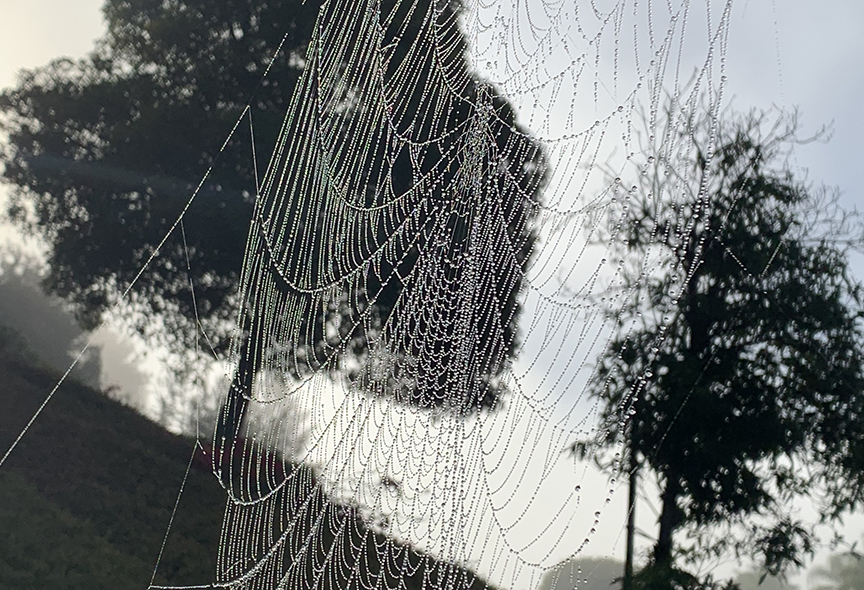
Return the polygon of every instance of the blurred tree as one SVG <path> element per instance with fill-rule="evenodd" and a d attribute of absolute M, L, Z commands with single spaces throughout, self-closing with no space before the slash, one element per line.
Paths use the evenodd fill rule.
<path fill-rule="evenodd" d="M 864 559 L 860 554 L 853 552 L 831 555 L 826 565 L 814 568 L 808 575 L 808 590 L 859 590 L 864 587 Z"/>
<path fill-rule="evenodd" d="M 711 125 L 687 120 L 669 132 L 696 141 L 690 169 L 672 168 L 662 154 L 653 154 L 641 185 L 619 199 L 612 220 L 620 230 L 617 255 L 641 265 L 624 270 L 622 292 L 628 297 L 617 334 L 599 360 L 589 392 L 601 403 L 606 430 L 598 441 L 579 441 L 570 448 L 578 454 L 590 453 L 594 445 L 624 451 L 623 464 L 634 490 L 637 470 L 649 470 L 657 476 L 660 493 L 659 529 L 648 566 L 632 579 L 633 588 L 668 588 L 672 575 L 675 587 L 698 587 L 699 581 L 675 567 L 676 558 L 698 559 L 730 554 L 758 558 L 768 574 L 779 574 L 811 553 L 815 543 L 811 527 L 795 519 L 790 501 L 803 495 L 817 501 L 827 523 L 864 500 L 864 384 L 861 325 L 858 316 L 862 292 L 847 266 L 847 249 L 859 241 L 857 218 L 845 215 L 830 195 L 799 182 L 783 163 L 784 150 L 795 140 L 796 119 L 782 118 L 770 126 L 765 114 L 737 118 L 718 129 L 716 141 L 709 141 Z M 687 543 L 674 543 L 680 533 L 687 533 Z M 644 268 L 645 255 L 658 256 Z"/>
<path fill-rule="evenodd" d="M 292 93 L 301 76 L 320 3 L 296 0 L 207 2 L 203 0 L 108 0 L 105 7 L 108 31 L 90 58 L 77 62 L 61 60 L 21 75 L 19 85 L 0 94 L 0 111 L 5 134 L 3 179 L 15 188 L 11 216 L 21 226 L 43 237 L 49 246 L 47 290 L 71 302 L 86 329 L 98 325 L 134 278 L 138 281 L 127 300 L 126 315 L 145 338 L 181 353 L 190 350 L 200 322 L 217 354 L 226 352 L 240 303 L 237 288 L 257 190 L 255 153 L 265 158 L 273 151 Z M 525 265 L 534 240 L 528 220 L 533 213 L 523 195 L 538 196 L 545 170 L 541 148 L 515 127 L 515 113 L 504 99 L 494 96 L 494 140 L 504 155 L 499 163 L 521 184 L 500 205 L 512 224 L 508 230 L 520 248 L 514 263 Z M 500 330 L 506 351 L 477 342 L 499 356 L 512 353 L 519 308 L 520 272 L 492 272 L 501 329 L 489 322 L 484 330 Z M 424 10 L 409 11 L 403 3 L 383 4 L 383 43 L 393 52 L 392 67 L 412 51 L 411 39 L 423 22 Z M 456 56 L 449 73 L 466 81 L 465 98 L 475 97 L 481 85 L 470 72 L 464 39 L 453 24 L 460 5 L 455 2 L 438 6 L 440 43 Z M 372 303 L 382 326 L 404 287 L 401 280 L 382 281 L 369 271 L 366 291 L 379 294 Z M 210 165 L 212 170 L 184 218 L 184 227 L 162 246 L 144 274 L 138 272 L 160 243 Z M 382 271 L 408 276 L 424 237 L 420 236 L 389 257 L 400 266 Z M 247 391 L 262 358 L 247 354 L 244 346 L 234 391 Z M 393 189 L 411 186 L 413 167 L 405 154 L 390 164 Z M 425 109 L 425 69 L 405 102 L 405 123 L 411 126 L 411 112 Z M 313 350 L 327 347 L 324 328 L 311 322 L 305 328 Z M 454 129 L 476 114 L 468 99 L 445 123 Z M 224 417 L 231 432 L 245 411 L 244 396 L 231 394 L 236 407 Z M 249 125 L 244 122 L 217 158 L 218 147 L 249 103 Z M 491 406 L 498 393 L 490 384 L 473 406 Z M 248 338 L 263 341 L 254 317 L 246 318 Z M 288 35 L 266 78 L 258 85 L 284 35 Z M 374 157 L 370 178 L 389 155 L 382 152 Z M 327 242 L 316 242 L 299 250 L 327 251 Z M 351 318 L 352 301 L 334 313 Z M 365 340 L 346 338 L 351 345 L 365 346 Z M 501 371 L 500 358 L 487 372 Z M 194 302 L 189 289 L 190 279 L 195 286 Z M 455 178 L 455 165 L 444 182 Z M 304 215 L 302 206 L 289 215 Z"/>
<path fill-rule="evenodd" d="M 5 142 L 3 179 L 13 187 L 12 218 L 21 226 L 44 238 L 49 247 L 46 289 L 72 303 L 85 330 L 97 326 L 167 232 L 209 166 L 214 167 L 186 219 L 186 247 L 177 235 L 165 245 L 140 279 L 130 301 L 138 313 L 128 315 L 144 335 L 179 351 L 188 345 L 196 314 L 189 292 L 189 279 L 196 285 L 197 316 L 212 335 L 217 351 L 224 350 L 235 311 L 236 288 L 256 190 L 248 130 L 216 159 L 218 148 L 248 102 L 252 102 L 257 153 L 266 154 L 272 149 L 291 92 L 302 71 L 302 59 L 315 16 L 316 4 L 288 1 L 258 3 L 241 0 L 212 3 L 200 1 L 112 0 L 104 6 L 108 30 L 91 56 L 78 62 L 59 60 L 20 75 L 18 87 L 4 91 L 0 97 Z M 284 33 L 288 33 L 284 52 L 260 87 L 258 83 Z M 192 275 L 186 274 L 187 251 Z"/>
<path fill-rule="evenodd" d="M 60 373 L 65 372 L 83 345 L 85 334 L 64 307 L 59 298 L 47 296 L 39 290 L 39 276 L 34 264 L 20 255 L 17 260 L 0 263 L 0 328 L 3 332 L 2 347 L 8 351 L 38 364 L 45 365 Z M 94 346 L 85 353 L 71 373 L 72 377 L 98 390 L 101 384 L 101 357 L 99 348 Z"/>
<path fill-rule="evenodd" d="M 539 585 L 539 590 L 571 590 L 575 588 L 582 590 L 620 590 L 621 563 L 615 560 L 606 558 L 593 558 L 575 559 L 571 558 L 561 563 L 556 567 L 545 572 Z"/>
<path fill-rule="evenodd" d="M 771 576 L 764 576 L 762 572 L 757 571 L 741 572 L 735 576 L 735 581 L 742 590 L 799 590 L 799 586 L 783 580 L 783 579 Z"/>

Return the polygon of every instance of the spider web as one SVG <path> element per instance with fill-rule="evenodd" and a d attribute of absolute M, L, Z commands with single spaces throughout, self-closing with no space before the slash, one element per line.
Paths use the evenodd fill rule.
<path fill-rule="evenodd" d="M 604 234 L 606 220 L 635 196 L 620 178 L 655 172 L 663 177 L 656 198 L 679 199 L 688 183 L 683 164 L 694 152 L 693 138 L 667 130 L 719 109 L 731 2 L 648 1 L 530 2 L 329 1 L 323 4 L 278 143 L 261 178 L 246 251 L 236 329 L 211 460 L 227 496 L 215 585 L 230 588 L 405 588 L 532 587 L 563 558 L 585 555 L 600 526 L 605 517 L 617 484 L 593 475 L 560 451 L 575 438 L 597 437 L 596 411 L 585 393 L 596 356 L 604 351 L 617 325 L 616 314 L 629 294 L 621 290 L 625 263 L 653 273 L 659 263 L 654 252 L 637 261 L 615 259 L 621 224 Z M 675 121 L 658 123 L 668 93 Z"/>

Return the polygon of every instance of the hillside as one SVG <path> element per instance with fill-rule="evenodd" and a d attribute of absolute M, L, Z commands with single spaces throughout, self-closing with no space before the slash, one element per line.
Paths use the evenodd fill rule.
<path fill-rule="evenodd" d="M 623 563 L 610 559 L 590 558 L 572 559 L 564 562 L 557 568 L 552 569 L 546 572 L 540 583 L 539 590 L 572 590 L 576 588 L 580 590 L 620 590 L 621 586 L 620 579 L 623 573 Z"/>
<path fill-rule="evenodd" d="M 148 584 L 194 442 L 169 433 L 130 409 L 81 384 L 68 381 L 56 395 L 0 471 L 0 589 L 144 589 Z M 279 494 L 305 498 L 299 511 L 282 513 L 276 525 L 290 532 L 285 546 L 302 547 L 311 534 L 317 536 L 309 551 L 294 560 L 287 552 L 279 558 L 280 567 L 293 566 L 288 586 L 305 585 L 313 574 L 321 590 L 341 588 L 337 569 L 361 564 L 374 580 L 381 573 L 387 586 L 415 590 L 436 586 L 478 590 L 488 586 L 470 571 L 436 560 L 405 545 L 383 563 L 375 548 L 383 546 L 384 537 L 368 529 L 356 509 L 331 502 L 316 484 L 314 474 L 306 467 L 288 466 L 295 475 Z M 157 584 L 186 585 L 213 582 L 218 539 L 225 508 L 225 494 L 210 471 L 208 459 L 199 455 L 193 463 L 156 579 Z M 0 333 L 0 449 L 6 450 L 57 380 L 56 372 L 36 367 L 16 352 L 7 332 Z M 341 556 L 338 566 L 309 569 L 334 550 Z M 350 532 L 340 536 L 338 524 L 353 521 Z"/>
<path fill-rule="evenodd" d="M 0 471 L 0 563 L 0 588 L 28 588 L 145 588 L 149 581 L 193 443 L 168 432 L 124 406 L 78 383 L 66 382 Z M 191 472 L 183 498 L 194 498 L 194 504 L 181 506 L 157 578 L 178 585 L 212 580 L 216 545 L 224 506 L 224 494 L 212 476 L 202 468 Z M 36 367 L 4 350 L 0 355 L 0 444 L 4 452 L 57 380 L 57 373 Z"/>

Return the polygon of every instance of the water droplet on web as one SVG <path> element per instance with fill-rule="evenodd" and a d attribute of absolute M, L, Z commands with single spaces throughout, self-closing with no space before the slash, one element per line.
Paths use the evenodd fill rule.
<path fill-rule="evenodd" d="M 622 294 L 618 289 L 605 290 L 607 281 L 616 287 L 629 278 L 622 269 L 630 269 L 637 274 L 643 267 L 639 259 L 628 257 L 626 266 L 622 254 L 632 242 L 637 245 L 641 234 L 636 233 L 634 222 L 639 215 L 629 216 L 629 209 L 640 210 L 642 199 L 653 200 L 649 193 L 655 174 L 668 165 L 670 170 L 684 170 L 686 154 L 675 152 L 681 139 L 675 122 L 664 120 L 665 111 L 654 91 L 660 90 L 666 81 L 656 79 L 669 60 L 669 52 L 655 56 L 652 70 L 646 70 L 646 63 L 657 46 L 639 48 L 638 65 L 629 61 L 622 50 L 620 64 L 607 68 L 594 67 L 595 51 L 578 57 L 580 51 L 573 46 L 560 48 L 564 52 L 555 63 L 542 63 L 549 50 L 547 44 L 534 54 L 534 62 L 519 62 L 510 59 L 513 52 L 508 37 L 517 37 L 528 30 L 520 31 L 519 19 L 505 19 L 501 13 L 494 16 L 495 27 L 513 29 L 491 33 L 493 39 L 487 44 L 485 32 L 474 67 L 479 70 L 485 65 L 486 76 L 499 71 L 508 83 L 489 93 L 494 94 L 495 114 L 486 109 L 492 109 L 492 99 L 476 100 L 475 109 L 451 110 L 449 99 L 438 98 L 446 88 L 436 88 L 440 76 L 426 76 L 419 72 L 426 50 L 441 50 L 449 68 L 462 68 L 463 56 L 457 46 L 455 53 L 445 47 L 434 45 L 441 40 L 431 35 L 410 39 L 407 28 L 403 34 L 396 24 L 383 31 L 385 38 L 395 34 L 399 37 L 392 41 L 397 53 L 417 50 L 416 58 L 405 60 L 396 77 L 385 66 L 382 71 L 368 71 L 369 80 L 377 80 L 383 74 L 388 84 L 367 84 L 353 71 L 359 68 L 380 68 L 380 63 L 350 64 L 351 55 L 360 55 L 362 52 L 345 52 L 345 64 L 331 64 L 333 60 L 310 61 L 308 66 L 316 97 L 321 99 L 322 106 L 308 110 L 312 121 L 298 121 L 295 136 L 283 138 L 299 145 L 285 151 L 285 161 L 279 165 L 308 188 L 297 192 L 297 208 L 305 207 L 309 215 L 320 215 L 321 228 L 304 228 L 301 218 L 297 223 L 287 223 L 294 210 L 284 201 L 295 194 L 284 186 L 287 181 L 275 180 L 269 195 L 274 215 L 265 230 L 278 246 L 282 266 L 316 257 L 304 270 L 286 270 L 286 279 L 307 288 L 330 284 L 339 275 L 339 282 L 350 283 L 347 287 L 336 287 L 314 303 L 285 303 L 285 296 L 273 290 L 266 283 L 245 285 L 254 297 L 263 297 L 261 309 L 266 315 L 284 312 L 286 317 L 308 313 L 307 317 L 298 317 L 280 344 L 284 349 L 270 347 L 269 340 L 283 337 L 264 333 L 260 337 L 262 359 L 268 359 L 268 369 L 275 375 L 286 369 L 286 364 L 304 363 L 315 374 L 319 369 L 307 358 L 317 355 L 316 342 L 295 345 L 305 337 L 304 326 L 318 321 L 314 327 L 328 334 L 331 327 L 328 317 L 339 317 L 339 308 L 344 302 L 353 314 L 358 328 L 342 341 L 337 327 L 335 338 L 327 339 L 323 344 L 332 348 L 334 366 L 339 364 L 338 354 L 353 351 L 349 347 L 355 347 L 355 331 L 359 340 L 366 325 L 374 319 L 370 301 L 387 286 L 387 296 L 399 296 L 399 312 L 388 315 L 386 328 L 379 331 L 397 335 L 405 334 L 406 342 L 386 342 L 383 336 L 376 352 L 369 347 L 369 359 L 357 363 L 366 365 L 356 368 L 361 377 L 357 379 L 372 395 L 404 388 L 409 393 L 416 391 L 423 397 L 417 405 L 426 405 L 426 401 L 435 395 L 442 405 L 455 400 L 450 392 L 471 387 L 478 367 L 473 365 L 482 364 L 484 351 L 497 355 L 495 363 L 506 364 L 509 344 L 483 343 L 486 348 L 471 348 L 473 340 L 493 339 L 505 311 L 515 316 L 508 301 L 519 300 L 517 289 L 523 285 L 504 280 L 504 277 L 517 277 L 533 290 L 532 279 L 521 262 L 512 268 L 495 268 L 506 254 L 500 244 L 514 244 L 526 251 L 533 245 L 524 235 L 536 228 L 539 236 L 549 229 L 550 249 L 574 255 L 551 262 L 550 271 L 565 273 L 566 289 L 590 294 L 590 303 L 574 305 L 574 317 L 566 317 L 570 311 L 538 312 L 526 305 L 520 320 L 560 323 L 562 331 L 583 320 L 575 316 L 585 311 L 586 322 L 589 313 L 619 315 L 615 328 L 638 330 L 640 324 L 644 330 L 661 332 L 670 319 L 662 313 L 673 308 L 674 301 L 664 308 L 652 307 L 650 301 Z M 393 423 L 377 420 L 377 409 L 375 417 L 363 423 L 372 425 L 350 433 L 349 443 L 340 440 L 341 432 L 334 432 L 332 443 L 329 432 L 313 443 L 346 445 L 355 440 L 381 441 L 382 449 L 392 448 L 406 454 L 393 464 L 379 463 L 387 460 L 387 453 L 377 454 L 378 443 L 366 450 L 358 449 L 358 454 L 345 453 L 342 460 L 338 454 L 332 455 L 343 463 L 333 465 L 332 474 L 345 474 L 346 481 L 323 481 L 323 474 L 319 486 L 331 486 L 336 489 L 343 484 L 358 496 L 367 495 L 362 478 L 384 467 L 404 470 L 436 451 L 454 459 L 452 464 L 442 466 L 441 474 L 452 468 L 454 477 L 437 478 L 437 470 L 429 484 L 433 485 L 432 494 L 405 494 L 414 497 L 406 500 L 400 508 L 428 514 L 452 535 L 459 535 L 459 525 L 466 520 L 445 502 L 445 505 L 434 505 L 439 497 L 451 497 L 464 491 L 465 497 L 475 504 L 483 502 L 473 485 L 485 485 L 484 476 L 479 468 L 475 475 L 465 466 L 468 460 L 460 455 L 462 439 L 442 436 L 444 426 L 411 426 L 420 423 L 401 405 L 395 415 L 388 404 L 380 403 L 381 409 L 396 417 L 399 435 L 406 438 L 391 441 L 386 433 Z M 242 478 L 259 468 L 259 460 L 270 461 L 252 450 L 281 440 L 281 431 L 264 426 L 258 432 L 242 431 L 248 433 L 249 441 L 244 441 L 238 432 L 227 438 L 233 445 L 229 445 L 223 436 L 223 446 L 216 453 L 224 454 L 225 483 L 246 495 L 256 483 Z M 515 132 L 515 123 L 504 120 L 512 115 L 507 109 L 509 95 L 515 97 L 513 109 L 529 111 L 532 101 L 538 107 L 536 114 L 525 113 L 533 118 L 531 128 L 544 129 L 539 139 L 560 141 L 556 154 L 576 154 L 571 171 L 561 170 L 561 182 L 550 183 L 544 204 L 530 187 L 536 185 L 549 166 L 539 156 L 525 158 L 524 154 L 533 154 L 533 138 Z M 601 506 L 610 505 L 614 493 L 627 483 L 626 464 L 622 463 L 622 453 L 616 453 L 611 477 L 586 488 L 586 496 L 581 495 L 582 487 L 562 478 L 556 488 L 564 501 L 578 507 L 583 499 L 587 506 L 580 508 L 583 516 L 595 502 L 605 481 L 608 493 Z M 244 553 L 249 546 L 256 549 L 259 538 L 272 539 L 266 535 L 276 521 L 269 517 L 247 517 L 242 526 L 233 526 L 229 556 L 239 564 L 238 573 L 249 561 Z M 322 137 L 339 137 L 339 133 L 350 128 L 353 136 L 367 138 L 358 142 L 345 143 L 325 166 L 313 167 L 299 157 Z M 592 352 L 602 353 L 605 341 L 585 329 L 586 337 L 579 341 L 580 357 L 586 360 L 579 367 L 546 364 L 547 383 L 564 382 L 561 378 L 583 370 Z M 636 414 L 633 401 L 619 410 L 617 424 L 598 424 L 583 436 L 592 436 L 587 448 L 593 453 L 602 447 L 614 452 L 610 439 L 601 439 L 604 429 L 620 440 L 622 427 Z M 570 247 L 567 232 L 572 229 L 581 231 L 586 217 L 599 229 L 593 237 L 606 242 L 607 249 L 598 246 L 585 254 Z M 617 45 L 620 37 L 623 45 L 627 38 L 617 32 L 598 34 L 591 40 L 592 32 L 582 32 L 580 50 L 589 41 L 597 49 L 597 66 L 609 58 L 610 40 Z M 335 42 L 345 45 L 339 49 L 350 49 L 348 46 L 359 41 L 384 45 L 378 36 L 383 30 L 337 36 L 331 31 L 325 40 L 318 31 L 314 40 L 322 45 Z M 504 432 L 502 442 L 524 450 L 526 464 L 538 459 L 537 453 L 542 451 L 519 432 Z M 609 349 L 610 364 L 621 366 L 625 360 L 615 361 L 615 357 L 626 359 L 627 355 L 646 358 L 646 348 L 654 343 L 647 339 L 638 346 L 631 341 L 628 349 L 626 343 L 618 351 L 629 350 L 624 355 Z M 371 196 L 368 204 L 361 193 L 331 199 L 326 191 L 344 179 L 346 186 L 368 187 Z M 662 269 L 671 279 L 667 283 L 656 281 L 661 290 L 665 287 L 666 293 L 661 293 L 668 300 L 669 292 L 675 292 L 669 283 L 679 280 L 672 273 L 683 272 L 680 265 L 663 267 L 654 260 L 647 261 L 653 274 L 653 270 Z M 540 343 L 549 359 L 555 359 L 563 346 L 565 351 L 572 341 L 545 340 Z M 658 201 L 675 201 L 677 187 L 670 187 L 668 181 L 656 180 Z M 566 124 L 560 121 L 563 133 L 558 139 L 558 103 L 573 102 Z M 363 497 L 346 499 L 346 514 L 352 520 L 363 508 L 347 508 L 363 506 Z M 390 163 L 381 170 L 351 170 L 353 162 L 385 162 Z M 684 240 L 680 233 L 675 237 L 676 224 L 685 216 L 673 211 L 667 237 L 671 241 Z M 324 261 L 326 241 L 315 241 L 315 234 L 334 236 L 330 242 L 336 261 Z M 636 105 L 644 103 L 653 115 L 642 132 Z M 352 396 L 338 410 L 346 416 L 356 415 L 354 400 L 366 396 Z M 358 108 L 353 112 L 344 94 L 357 83 Z M 513 412 L 513 424 L 521 424 L 520 406 L 501 407 L 500 416 Z M 536 497 L 540 482 L 526 481 L 525 493 L 520 498 Z M 525 392 L 526 399 L 532 403 L 553 394 L 543 390 Z M 416 359 L 400 356 L 398 346 L 408 344 L 419 352 Z M 530 215 L 525 213 L 530 207 L 547 208 L 568 213 L 546 216 L 545 211 L 535 217 L 533 208 Z M 571 281 L 568 271 L 581 261 L 582 266 L 600 263 L 587 271 L 574 274 Z M 622 177 L 604 176 L 604 169 L 626 174 L 632 186 L 623 187 Z M 623 75 L 616 74 L 636 67 L 635 80 L 625 83 Z M 653 373 L 643 363 L 640 385 L 645 385 Z M 343 65 L 351 72 L 343 86 L 337 80 Z M 553 66 L 561 74 L 551 84 L 547 66 Z M 506 176 L 513 176 L 513 187 L 498 190 Z M 268 326 L 288 324 L 279 318 L 264 318 Z M 676 107 L 694 114 L 697 105 L 679 104 Z M 646 95 L 632 92 L 632 83 L 641 88 L 645 79 Z M 414 109 L 408 105 L 427 100 L 430 108 Z M 572 181 L 581 182 L 584 176 L 590 175 L 589 181 L 571 191 L 566 187 L 576 186 Z M 442 368 L 446 375 L 438 382 L 425 374 L 436 374 Z M 606 157 L 606 153 L 615 152 L 606 169 L 603 161 L 593 159 Z M 323 309 L 320 321 L 304 310 Z M 617 265 L 616 276 L 611 279 L 606 264 Z M 579 78 L 581 66 L 592 64 L 584 79 Z M 599 533 L 600 524 L 589 527 L 591 539 Z M 382 26 L 388 17 L 374 9 L 375 19 L 381 19 Z M 704 74 L 713 80 L 723 72 L 713 70 Z M 350 301 L 353 296 L 364 309 L 354 310 Z M 392 289 L 400 289 L 400 280 L 404 279 L 406 290 L 404 295 Z M 497 538 L 486 540 L 490 548 L 499 546 Z M 344 587 L 356 585 L 360 578 L 344 581 Z M 580 218 L 573 211 L 588 211 L 588 202 L 594 207 Z M 593 106 L 596 120 L 591 128 L 590 109 Z M 620 514 L 607 513 L 607 520 L 617 520 Z M 483 84 L 481 80 L 471 80 L 471 89 Z M 395 540 L 388 541 L 390 549 L 400 549 Z M 644 320 L 636 309 L 649 309 Z M 543 550 L 561 552 L 561 547 L 544 547 Z M 620 159 L 624 156 L 634 164 L 633 169 Z M 394 521 L 408 516 L 394 512 Z M 375 428 L 381 428 L 385 435 L 376 437 Z M 329 423 L 332 417 L 324 415 L 321 423 Z M 387 507 L 377 506 L 369 510 L 387 510 Z M 646 423 L 651 419 L 647 411 L 643 414 Z M 567 69 L 566 57 L 571 56 L 570 69 Z M 466 80 L 477 74 L 466 71 Z M 276 203 L 274 195 L 286 194 Z M 566 492 L 566 485 L 573 485 L 571 494 Z M 285 506 L 296 513 L 297 505 Z M 601 510 L 594 513 L 599 524 Z M 420 477 L 414 483 L 426 486 Z M 347 557 L 359 563 L 356 554 Z M 677 29 L 672 31 L 675 36 L 684 33 Z M 645 143 L 645 136 L 651 134 L 650 143 Z M 593 84 L 594 94 L 592 106 L 590 96 Z M 538 362 L 545 363 L 538 350 Z M 575 112 L 588 115 L 582 120 Z M 365 218 L 372 223 L 364 229 Z M 572 8 L 562 8 L 566 16 Z M 418 256 L 424 264 L 414 264 Z M 425 524 L 416 531 L 422 535 Z M 478 424 L 485 416 L 478 413 Z M 360 269 L 349 276 L 354 266 Z M 483 322 L 496 321 L 491 327 Z M 652 175 L 642 179 L 639 173 Z M 478 553 L 485 551 L 485 547 L 478 547 Z M 364 473 L 351 473 L 366 468 Z M 576 579 L 580 581 L 586 576 L 582 574 Z M 488 195 L 491 198 L 487 203 L 483 199 Z M 460 365 L 451 370 L 448 365 Z M 655 98 L 651 107 L 648 99 Z M 289 250 L 302 248 L 298 253 Z M 512 229 L 504 225 L 514 223 Z M 468 300 L 462 293 L 470 293 Z M 643 35 L 637 35 L 641 44 Z M 540 68 L 533 74 L 531 68 Z M 672 124 L 670 136 L 666 134 Z M 321 448 L 331 454 L 331 449 Z"/>

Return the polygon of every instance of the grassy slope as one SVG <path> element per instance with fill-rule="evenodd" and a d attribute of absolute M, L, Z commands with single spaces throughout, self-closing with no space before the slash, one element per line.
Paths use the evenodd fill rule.
<path fill-rule="evenodd" d="M 70 382 L 60 390 L 0 471 L 0 587 L 32 588 L 146 588 L 193 444 L 171 434 L 131 410 L 86 387 Z M 192 470 L 183 498 L 194 498 L 194 506 L 182 505 L 160 568 L 161 580 L 182 584 L 212 580 L 215 550 L 224 506 L 224 494 L 210 474 L 203 470 Z M 0 449 L 6 449 L 56 381 L 56 374 L 0 353 Z"/>
<path fill-rule="evenodd" d="M 194 443 L 171 434 L 131 410 L 82 385 L 69 381 L 55 396 L 0 471 L 0 589 L 143 589 L 147 587 Z M 355 510 L 329 502 L 308 469 L 300 470 L 294 486 L 283 489 L 284 494 L 303 495 L 307 509 L 295 515 L 283 514 L 280 518 L 281 527 L 297 516 L 288 545 L 303 546 L 311 533 L 318 538 L 312 545 L 317 553 L 295 562 L 289 584 L 305 586 L 312 575 L 323 590 L 341 588 L 339 568 L 363 564 L 363 571 L 387 572 L 385 585 L 414 590 L 440 584 L 447 588 L 479 590 L 487 585 L 474 574 L 403 547 L 383 564 L 376 550 L 386 539 L 368 530 Z M 206 584 L 213 581 L 218 537 L 225 509 L 225 494 L 209 470 L 207 460 L 200 456 L 193 464 L 155 582 L 176 585 Z M 0 343 L 0 453 L 6 450 L 57 380 L 57 374 L 19 359 Z M 310 568 L 330 553 L 341 556 L 322 570 Z M 335 535 L 343 522 L 354 520 L 346 536 Z M 410 576 L 397 574 L 409 564 Z M 310 533 L 316 520 L 322 532 Z"/>

